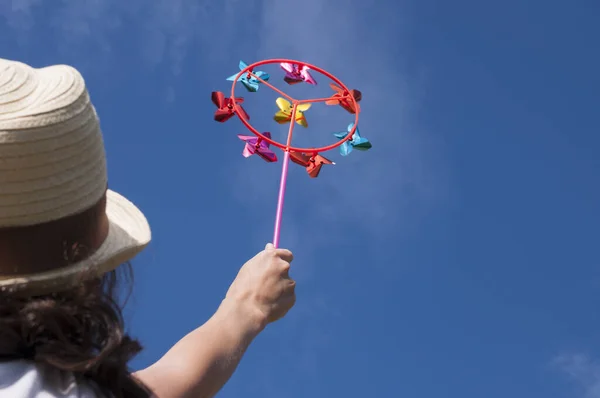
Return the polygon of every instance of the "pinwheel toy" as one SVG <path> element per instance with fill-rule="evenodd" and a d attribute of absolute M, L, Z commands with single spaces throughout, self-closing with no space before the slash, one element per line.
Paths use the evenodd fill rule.
<path fill-rule="evenodd" d="M 343 132 L 335 133 L 333 134 L 338 138 L 345 141 L 340 145 L 340 153 L 342 156 L 346 156 L 354 149 L 365 151 L 371 148 L 372 144 L 365 138 L 360 136 L 359 130 L 360 129 L 356 128 L 350 140 L 344 140 L 350 133 L 353 129 L 355 123 L 350 123 L 347 128 L 347 132 Z"/>
<path fill-rule="evenodd" d="M 249 136 L 238 134 L 238 138 L 245 142 L 245 146 L 242 153 L 244 157 L 249 157 L 254 154 L 257 155 L 263 159 L 268 162 L 276 162 L 277 158 L 276 154 L 271 150 L 269 148 L 270 144 L 259 137 L 253 136 Z M 269 132 L 265 132 L 262 134 L 266 137 L 271 138 L 271 134 Z"/>
<path fill-rule="evenodd" d="M 293 107 L 291 103 L 283 98 L 279 97 L 276 101 L 276 103 L 280 110 L 274 115 L 274 119 L 277 123 L 282 124 L 289 123 L 292 119 L 292 115 Z M 304 112 L 308 110 L 311 106 L 310 102 L 298 105 L 296 108 L 295 120 L 298 124 L 306 128 L 308 125 Z"/>
<path fill-rule="evenodd" d="M 317 153 L 311 155 L 303 153 L 294 152 L 290 154 L 290 159 L 295 163 L 305 167 L 307 172 L 311 178 L 315 178 L 319 175 L 321 168 L 324 164 L 328 164 L 335 165 L 335 163 L 328 159 L 322 156 Z"/>
<path fill-rule="evenodd" d="M 248 71 L 243 76 L 239 77 L 238 81 L 242 83 L 249 92 L 255 92 L 259 90 L 260 79 L 264 81 L 268 81 L 270 77 L 268 73 L 261 71 L 251 72 L 253 71 Z M 246 69 L 248 65 L 244 62 L 240 60 L 239 65 L 240 70 L 242 71 Z M 235 74 L 226 79 L 229 81 L 235 81 L 238 74 Z"/>
<path fill-rule="evenodd" d="M 240 114 L 243 116 L 240 118 L 248 120 L 249 116 L 241 106 L 241 105 L 235 106 L 238 104 L 243 102 L 245 100 L 242 98 L 226 98 L 222 92 L 215 91 L 217 92 L 212 92 L 212 101 L 218 108 L 214 115 L 214 119 L 219 122 L 224 122 L 228 120 L 236 114 Z"/>
<path fill-rule="evenodd" d="M 284 79 L 287 83 L 291 85 L 303 82 L 305 82 L 309 84 L 316 85 L 317 83 L 309 72 L 310 68 L 304 64 L 291 63 L 287 62 L 282 62 L 280 65 L 282 69 L 286 72 Z"/>
<path fill-rule="evenodd" d="M 360 112 L 358 102 L 363 98 L 360 90 L 350 90 L 338 79 L 327 71 L 304 62 L 284 59 L 271 59 L 261 61 L 248 65 L 241 60 L 239 64 L 240 72 L 226 79 L 232 81 L 230 98 L 226 98 L 222 92 L 216 91 L 212 92 L 212 101 L 218 107 L 214 119 L 222 123 L 237 115 L 242 124 L 254 135 L 238 134 L 238 138 L 244 142 L 242 154 L 246 159 L 256 154 L 268 163 L 278 162 L 278 158 L 272 149 L 274 147 L 283 151 L 282 167 L 275 219 L 273 246 L 279 247 L 283 209 L 290 161 L 304 168 L 310 178 L 317 178 L 320 174 L 323 165 L 335 165 L 336 163 L 321 154 L 339 147 L 341 155 L 346 156 L 354 149 L 363 151 L 373 147 L 366 138 L 361 137 L 357 126 Z M 339 105 L 352 115 L 354 120 L 347 126 L 347 131 L 333 133 L 338 140 L 327 146 L 305 148 L 292 146 L 292 141 L 294 126 L 298 125 L 308 128 L 305 112 L 309 110 L 313 103 L 324 103 L 328 105 Z M 280 95 L 276 100 L 278 109 L 273 118 L 278 124 L 289 124 L 286 143 L 275 141 L 270 132 L 261 132 L 249 123 L 250 118 L 241 105 L 245 99 L 235 96 L 236 82 L 241 82 L 248 92 L 257 92 L 260 85 L 270 88 Z M 268 82 L 270 74 L 256 69 L 265 65 L 277 65 L 285 71 L 284 79 L 290 86 L 304 81 L 313 86 L 317 84 L 310 71 L 318 73 L 333 81 L 330 86 L 334 91 L 333 95 L 326 98 L 304 99 L 299 101 Z"/>
<path fill-rule="evenodd" d="M 355 114 L 357 110 L 360 111 L 360 107 L 358 103 L 362 98 L 362 93 L 358 90 L 350 90 L 348 93 L 334 83 L 330 83 L 330 87 L 336 92 L 332 97 L 332 99 L 325 102 L 328 105 L 339 105 L 351 114 Z M 345 98 L 348 94 L 352 96 L 356 101 L 350 101 Z M 354 105 L 356 102 L 356 106 Z"/>

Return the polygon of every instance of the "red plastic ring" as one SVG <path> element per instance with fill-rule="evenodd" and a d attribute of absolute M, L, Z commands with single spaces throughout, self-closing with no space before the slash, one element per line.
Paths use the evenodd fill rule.
<path fill-rule="evenodd" d="M 284 145 L 265 136 L 256 129 L 246 120 L 241 116 L 236 102 L 232 101 L 235 113 L 242 122 L 251 132 L 265 141 L 285 151 L 309 153 L 319 153 L 328 151 L 337 148 L 345 142 L 351 139 L 358 125 L 359 115 L 360 111 L 356 99 L 350 94 L 350 98 L 356 110 L 354 124 L 352 128 L 345 138 L 331 145 L 317 148 L 303 148 Z M 322 69 L 308 63 L 294 60 L 284 59 L 270 59 L 259 61 L 247 66 L 237 74 L 232 84 L 231 94 L 231 98 L 235 99 L 235 88 L 239 78 L 246 73 L 251 72 L 257 67 L 268 64 L 293 63 L 291 64 L 305 65 L 311 69 L 329 78 L 339 86 L 346 92 L 352 92 L 340 80 L 330 73 Z M 290 123 L 296 122 L 291 119 Z"/>

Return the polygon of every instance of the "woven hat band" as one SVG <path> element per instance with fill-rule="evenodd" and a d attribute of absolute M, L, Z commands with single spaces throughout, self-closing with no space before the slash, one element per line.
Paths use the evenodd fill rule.
<path fill-rule="evenodd" d="M 0 280 L 55 270 L 86 259 L 96 252 L 105 240 L 109 231 L 109 223 L 106 213 L 106 194 L 95 204 L 85 211 L 58 220 L 31 226 L 0 228 Z"/>

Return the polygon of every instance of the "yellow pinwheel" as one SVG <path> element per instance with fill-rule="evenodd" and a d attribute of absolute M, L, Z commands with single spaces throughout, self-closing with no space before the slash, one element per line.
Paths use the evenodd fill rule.
<path fill-rule="evenodd" d="M 292 111 L 293 109 L 292 104 L 283 98 L 279 97 L 276 101 L 277 105 L 280 110 L 275 114 L 274 119 L 278 124 L 284 124 L 290 122 L 292 117 Z M 311 103 L 305 103 L 297 105 L 295 115 L 295 121 L 300 125 L 306 128 L 308 125 L 307 121 L 303 113 L 311 107 Z"/>

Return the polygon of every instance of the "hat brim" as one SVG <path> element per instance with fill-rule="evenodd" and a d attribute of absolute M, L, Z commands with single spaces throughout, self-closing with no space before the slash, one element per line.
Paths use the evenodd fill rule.
<path fill-rule="evenodd" d="M 116 192 L 107 190 L 107 199 L 106 212 L 109 222 L 109 232 L 104 242 L 94 254 L 87 259 L 59 269 L 32 275 L 23 275 L 6 279 L 0 279 L 0 290 L 31 295 L 36 295 L 65 290 L 80 284 L 85 278 L 99 276 L 116 268 L 120 265 L 132 259 L 146 247 L 151 239 L 151 230 L 143 213 L 131 202 Z"/>

